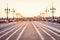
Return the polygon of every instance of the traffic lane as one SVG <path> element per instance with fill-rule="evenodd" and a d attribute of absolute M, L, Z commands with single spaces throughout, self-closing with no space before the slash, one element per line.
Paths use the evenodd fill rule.
<path fill-rule="evenodd" d="M 38 22 L 39 24 L 51 30 L 60 35 L 60 29 L 58 29 L 54 27 L 46 25 L 43 23 Z"/>
<path fill-rule="evenodd" d="M 44 23 L 47 25 L 60 29 L 60 25 L 56 25 L 55 23 Z"/>
<path fill-rule="evenodd" d="M 60 29 L 54 28 L 56 27 L 49 26 L 43 23 L 37 22 L 35 23 L 37 23 L 53 31 L 60 35 Z"/>
<path fill-rule="evenodd" d="M 23 33 L 19 40 L 40 40 L 40 38 L 33 26 L 31 22 L 30 21 L 26 29 Z"/>
<path fill-rule="evenodd" d="M 34 23 L 36 27 L 39 31 L 42 37 L 42 39 L 47 40 L 54 40 L 52 38 L 43 31 L 42 32 L 42 28 L 38 26 L 38 23 L 36 26 L 35 21 Z"/>
<path fill-rule="evenodd" d="M 16 40 L 16 39 L 19 35 L 19 34 L 22 30 L 24 27 L 21 28 L 21 29 L 16 32 L 13 36 L 8 39 L 11 40 Z"/>
<path fill-rule="evenodd" d="M 21 25 L 26 23 L 27 22 L 23 22 L 19 23 L 13 26 L 12 27 L 1 32 L 0 31 L 0 36 L 9 31 L 17 27 L 17 26 L 21 26 Z"/>
<path fill-rule="evenodd" d="M 10 29 L 11 27 L 19 23 L 11 23 L 0 27 L 0 32 L 6 30 L 6 29 Z"/>
<path fill-rule="evenodd" d="M 12 29 L 13 29 L 22 24 L 23 23 L 18 23 L 20 24 L 17 24 L 8 29 L 6 28 L 7 29 L 0 32 L 0 36 L 9 31 Z"/>
<path fill-rule="evenodd" d="M 53 37 L 57 40 L 60 40 L 60 35 L 56 32 L 53 31 L 49 29 L 44 26 L 40 26 L 42 25 L 40 23 L 39 28 L 45 29 L 44 30 L 46 31 Z M 39 24 L 38 22 L 37 24 Z"/>
<path fill-rule="evenodd" d="M 0 29 L 10 26 L 12 24 L 16 24 L 18 22 L 12 22 L 14 23 L 10 23 L 0 24 Z"/>
<path fill-rule="evenodd" d="M 52 24 L 60 26 L 60 23 L 51 22 L 45 21 L 41 21 L 39 22 L 46 23 L 51 23 L 49 24 L 53 23 Z"/>
<path fill-rule="evenodd" d="M 23 23 L 21 22 L 17 22 L 15 23 L 11 23 L 10 25 L 0 29 L 0 33 L 4 32 L 8 30 L 9 30 L 15 26 L 18 26 L 16 25 Z"/>
<path fill-rule="evenodd" d="M 21 27 L 19 26 L 18 25 L 15 29 L 11 29 L 9 33 L 9 31 L 4 34 L 1 36 L 0 37 L 1 40 L 4 40 L 9 36 L 15 31 L 19 28 Z M 23 23 L 21 26 L 24 25 Z"/>
<path fill-rule="evenodd" d="M 13 26 L 17 24 L 18 23 L 14 24 L 11 24 L 2 28 L 0 28 L 0 32 L 5 30 L 8 29 L 9 29 Z"/>
<path fill-rule="evenodd" d="M 51 32 L 43 28 L 41 29 L 44 29 L 46 31 L 53 37 L 57 40 L 60 40 L 60 35 L 58 36 Z M 56 33 L 56 32 L 55 31 L 55 33 Z"/>
<path fill-rule="evenodd" d="M 13 25 L 14 24 L 10 24 L 14 26 L 10 26 L 6 28 L 2 28 L 0 31 L 0 34 L 9 30 L 19 25 L 20 24 L 22 23 L 17 22 L 19 23 L 17 23 Z"/>
<path fill-rule="evenodd" d="M 40 21 L 40 24 L 49 28 L 60 33 L 60 28 L 59 30 L 60 25 L 57 29 L 57 26 L 53 27 L 51 24 L 49 27 L 49 25 L 45 23 L 41 23 Z"/>
<path fill-rule="evenodd" d="M 24 29 L 26 25 L 28 25 L 27 21 L 26 24 L 22 26 L 22 28 L 18 30 L 15 34 L 14 33 L 12 37 L 10 34 L 11 37 L 9 39 L 9 37 L 5 40 L 9 40 L 7 39 L 12 40 L 17 40 L 18 36 L 22 34 L 21 33 Z"/>
<path fill-rule="evenodd" d="M 47 25 L 60 29 L 60 25 L 58 23 L 46 22 L 40 22 L 46 24 Z"/>

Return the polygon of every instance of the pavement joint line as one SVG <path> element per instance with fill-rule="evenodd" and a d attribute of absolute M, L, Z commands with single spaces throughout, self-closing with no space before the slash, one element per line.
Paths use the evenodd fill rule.
<path fill-rule="evenodd" d="M 23 33 L 27 27 L 28 23 L 27 23 L 19 35 L 16 40 L 19 40 L 21 37 Z"/>
<path fill-rule="evenodd" d="M 7 32 L 1 36 L 0 37 L 1 38 L 13 30 L 17 28 L 16 26 L 15 28 Z M 22 25 L 21 23 L 20 27 Z M 19 27 L 19 26 L 18 25 L 18 27 Z"/>
<path fill-rule="evenodd" d="M 21 29 L 24 25 L 23 25 L 15 31 L 7 38 L 4 40 L 9 40 L 9 38 L 11 38 L 17 31 Z"/>
<path fill-rule="evenodd" d="M 57 40 L 49 34 L 49 33 L 44 30 L 45 29 L 39 28 L 43 31 L 54 40 Z"/>
<path fill-rule="evenodd" d="M 56 25 L 60 25 L 60 24 L 54 23 Z"/>
<path fill-rule="evenodd" d="M 55 23 L 49 22 L 56 25 L 60 25 L 59 23 Z M 48 23 L 48 22 L 47 21 L 47 23 Z"/>
<path fill-rule="evenodd" d="M 18 24 L 16 23 L 9 23 L 5 24 L 1 24 L 2 28 L 7 25 L 8 26 L 12 24 Z"/>
<path fill-rule="evenodd" d="M 44 26 L 56 31 L 60 33 L 60 30 L 59 30 L 56 28 L 46 25 L 42 23 L 39 24 L 43 25 L 44 25 Z"/>
<path fill-rule="evenodd" d="M 48 23 L 51 24 L 55 25 L 60 26 L 60 24 L 56 23 L 50 23 L 52 22 Z M 46 23 L 45 21 L 46 25 L 48 22 Z"/>
<path fill-rule="evenodd" d="M 0 33 L 0 34 L 4 32 L 13 28 L 18 25 L 19 24 L 12 26 L 12 27 L 1 32 Z"/>
<path fill-rule="evenodd" d="M 14 23 L 9 23 L 7 24 L 1 24 L 1 26 L 13 24 Z"/>
<path fill-rule="evenodd" d="M 54 32 L 47 28 L 40 25 L 42 27 L 47 30 L 51 32 L 59 37 L 60 37 L 60 35 L 55 32 Z"/>
<path fill-rule="evenodd" d="M 33 23 L 32 22 L 33 26 L 37 32 L 39 36 L 39 38 L 40 36 L 42 40 L 44 40 L 43 36 L 42 35 Z"/>
<path fill-rule="evenodd" d="M 44 27 L 39 23 L 38 23 L 40 26 L 49 31 L 53 33 L 59 37 L 60 37 L 60 35 L 55 32 L 51 30 L 46 27 Z"/>
<path fill-rule="evenodd" d="M 51 32 L 59 37 L 60 37 L 60 35 L 55 32 L 54 32 L 46 27 L 43 27 L 40 23 L 36 23 L 38 24 L 45 29 Z"/>

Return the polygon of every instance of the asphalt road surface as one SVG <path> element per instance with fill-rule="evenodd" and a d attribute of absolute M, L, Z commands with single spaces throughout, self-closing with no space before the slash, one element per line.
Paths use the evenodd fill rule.
<path fill-rule="evenodd" d="M 20 22 L 10 23 L 4 24 L 0 24 L 0 40 L 60 40 L 60 24 L 56 23 L 47 22 L 37 21 L 24 21 Z"/>

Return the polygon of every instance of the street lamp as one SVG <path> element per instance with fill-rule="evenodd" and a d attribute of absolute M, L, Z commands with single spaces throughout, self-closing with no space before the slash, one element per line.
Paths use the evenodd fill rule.
<path fill-rule="evenodd" d="M 46 11 L 46 20 L 47 22 L 48 13 L 49 11 L 46 7 L 45 13 Z"/>
<path fill-rule="evenodd" d="M 52 13 L 52 18 L 54 21 L 54 13 L 56 9 L 56 8 L 53 7 L 53 3 L 52 5 L 52 9 L 51 7 L 50 9 Z"/>
<path fill-rule="evenodd" d="M 7 8 L 4 9 L 7 14 L 7 22 L 8 20 L 8 13 L 10 12 L 10 8 L 8 8 L 8 4 L 7 3 Z"/>
<path fill-rule="evenodd" d="M 13 12 L 13 19 L 14 21 L 14 16 L 15 10 L 13 7 L 13 10 L 10 12 Z"/>
<path fill-rule="evenodd" d="M 46 11 L 46 17 L 48 17 L 48 13 L 49 11 L 46 7 L 45 13 Z"/>

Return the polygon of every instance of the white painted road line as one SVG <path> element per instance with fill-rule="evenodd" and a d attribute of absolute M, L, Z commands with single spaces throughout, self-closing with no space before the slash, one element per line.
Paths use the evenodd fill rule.
<path fill-rule="evenodd" d="M 32 22 L 33 26 L 37 32 L 39 36 L 39 38 L 40 36 L 42 40 L 44 40 L 43 36 L 42 35 L 33 23 Z"/>
<path fill-rule="evenodd" d="M 60 35 L 55 32 L 54 32 L 47 28 L 40 25 L 42 27 L 47 30 L 51 32 L 59 37 L 60 37 Z"/>
<path fill-rule="evenodd" d="M 28 23 L 27 23 L 19 35 L 16 40 L 19 40 L 21 36 L 27 27 Z"/>
<path fill-rule="evenodd" d="M 50 34 L 40 27 L 41 30 L 43 31 L 54 40 L 57 40 L 55 38 L 50 35 Z"/>
<path fill-rule="evenodd" d="M 60 37 L 60 35 L 53 31 L 44 26 L 43 26 L 39 23 L 35 23 L 47 30 L 51 32 L 57 36 Z"/>
<path fill-rule="evenodd" d="M 4 40 L 9 40 L 9 38 L 13 36 L 17 31 L 21 29 L 24 25 L 23 25 L 15 31 L 7 38 Z"/>
<path fill-rule="evenodd" d="M 46 25 L 42 23 L 39 23 L 42 25 L 51 29 L 56 31 L 60 33 L 60 30 L 56 28 Z"/>
<path fill-rule="evenodd" d="M 0 32 L 0 34 L 4 32 L 13 28 L 16 26 L 20 25 L 19 24 L 12 26 L 12 27 Z"/>
<path fill-rule="evenodd" d="M 0 37 L 1 38 L 6 35 L 10 32 L 17 28 L 16 26 L 14 29 L 12 29 L 1 36 Z M 20 27 L 22 25 L 21 23 Z M 18 25 L 18 27 L 19 27 L 19 26 Z"/>

